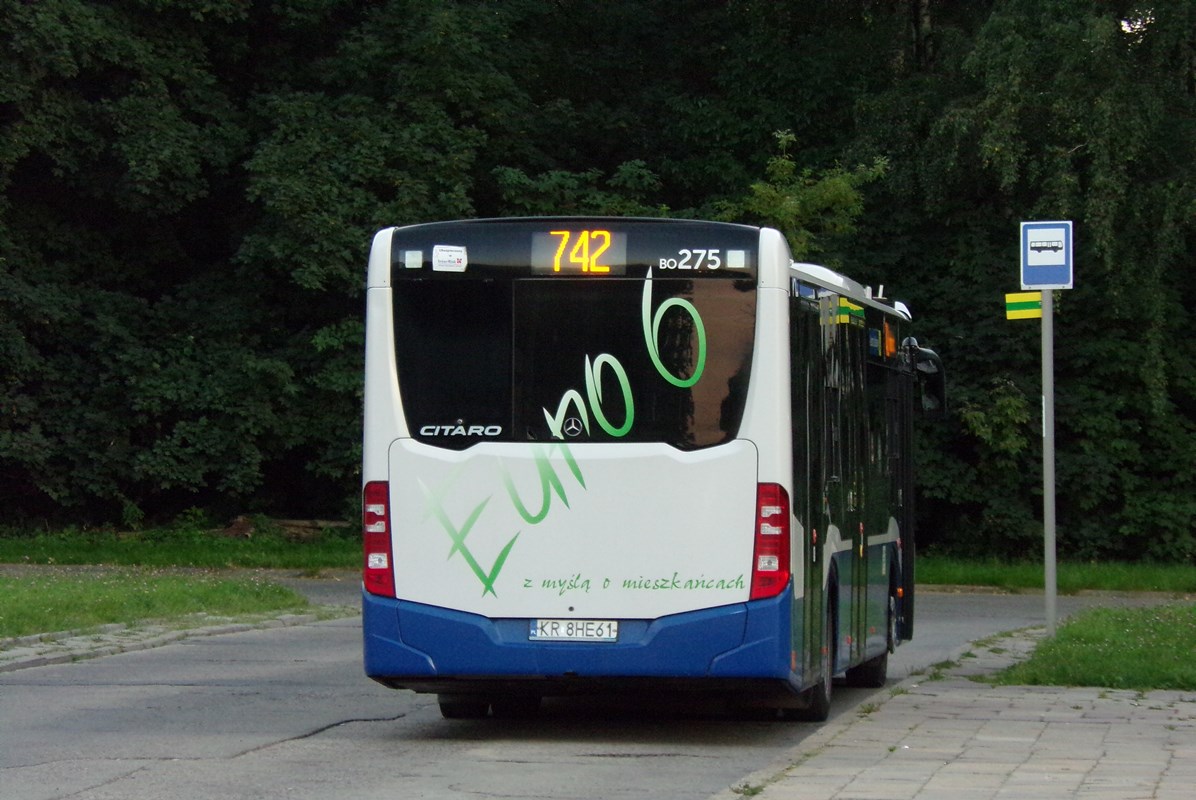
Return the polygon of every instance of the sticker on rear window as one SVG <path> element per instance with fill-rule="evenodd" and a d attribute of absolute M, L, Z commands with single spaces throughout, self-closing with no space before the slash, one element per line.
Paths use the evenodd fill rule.
<path fill-rule="evenodd" d="M 432 262 L 434 271 L 449 272 L 465 272 L 468 262 L 466 248 L 462 246 L 436 245 L 433 249 L 433 258 Z"/>

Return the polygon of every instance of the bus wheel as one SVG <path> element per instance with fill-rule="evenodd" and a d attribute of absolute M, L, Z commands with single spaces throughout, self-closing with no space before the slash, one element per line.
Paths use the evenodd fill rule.
<path fill-rule="evenodd" d="M 863 688 L 880 688 L 885 685 L 887 678 L 887 662 L 889 653 L 894 650 L 896 643 L 896 601 L 895 592 L 891 589 L 889 594 L 886 626 L 887 630 L 887 640 L 885 652 L 847 671 L 846 676 L 848 685 Z"/>
<path fill-rule="evenodd" d="M 487 717 L 490 704 L 486 699 L 473 695 L 438 694 L 438 703 L 442 717 L 446 719 L 478 719 Z"/>
<path fill-rule="evenodd" d="M 493 714 L 496 718 L 509 719 L 524 719 L 533 717 L 538 714 L 542 699 L 536 695 L 509 695 L 494 698 L 491 703 Z"/>
<path fill-rule="evenodd" d="M 804 692 L 805 707 L 798 709 L 782 709 L 782 716 L 787 719 L 812 722 L 823 722 L 828 718 L 830 710 L 833 691 L 833 676 L 836 642 L 834 609 L 828 597 L 826 611 L 821 658 L 822 677 L 819 683 Z"/>

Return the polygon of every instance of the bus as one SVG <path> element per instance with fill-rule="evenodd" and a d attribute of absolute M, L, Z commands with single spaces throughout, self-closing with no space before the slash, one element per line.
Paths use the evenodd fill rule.
<path fill-rule="evenodd" d="M 544 697 L 601 692 L 710 692 L 735 709 L 760 709 L 782 718 L 825 720 L 837 676 L 859 685 L 883 686 L 889 652 L 914 633 L 913 425 L 916 409 L 943 408 L 941 359 L 909 336 L 909 310 L 825 267 L 793 262 L 785 238 L 774 229 L 729 223 L 662 219 L 551 217 L 465 220 L 386 228 L 375 235 L 369 255 L 365 345 L 363 476 L 363 624 L 365 673 L 386 686 L 436 694 L 444 718 L 521 715 L 536 711 Z"/>

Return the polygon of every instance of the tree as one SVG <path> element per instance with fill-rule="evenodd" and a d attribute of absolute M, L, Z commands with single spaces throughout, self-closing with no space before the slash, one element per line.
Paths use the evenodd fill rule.
<path fill-rule="evenodd" d="M 883 253 L 886 235 L 903 235 L 919 249 L 889 257 L 906 264 L 926 308 L 985 307 L 987 319 L 931 320 L 929 327 L 952 369 L 962 439 L 935 439 L 936 449 L 952 454 L 929 489 L 941 501 L 939 523 L 1007 553 L 1018 553 L 1037 501 L 1037 452 L 1034 420 L 1010 410 L 1038 405 L 1031 330 L 999 330 L 997 299 L 1014 281 L 1016 221 L 1023 219 L 1075 219 L 1077 226 L 1077 288 L 1059 299 L 1056 345 L 1058 447 L 1060 544 L 1064 553 L 1078 556 L 1152 554 L 1160 558 L 1196 555 L 1190 526 L 1192 486 L 1192 346 L 1181 331 L 1189 288 L 1182 278 L 1191 242 L 1192 174 L 1186 154 L 1193 147 L 1192 94 L 1184 77 L 1192 69 L 1183 45 L 1191 29 L 1191 5 L 1129 17 L 1110 3 L 997 2 L 971 40 L 971 29 L 956 30 L 955 47 L 941 48 L 934 74 L 901 85 L 861 107 L 873 147 L 893 154 L 895 195 L 882 206 L 866 248 Z M 1010 486 L 1008 467 L 987 452 L 989 432 L 1003 428 L 1017 433 L 1003 451 L 1018 456 L 1019 486 Z M 921 111 L 916 121 L 899 107 Z"/>
<path fill-rule="evenodd" d="M 1077 288 L 1057 297 L 1057 387 L 1060 550 L 1066 555 L 1193 556 L 1196 485 L 1196 344 L 1185 334 L 1195 292 L 1185 269 L 1192 247 L 1196 0 L 1151 4 L 1109 0 L 867 0 L 579 2 L 575 0 L 280 0 L 276 3 L 46 0 L 0 2 L 10 46 L 0 55 L 0 503 L 4 514 L 136 520 L 198 505 L 335 514 L 357 493 L 362 277 L 370 235 L 382 226 L 473 215 L 596 213 L 726 218 L 781 227 L 799 258 L 818 258 L 869 284 L 885 284 L 915 311 L 915 334 L 945 357 L 955 414 L 921 433 L 924 543 L 1020 555 L 1038 538 L 1037 330 L 1002 319 L 1001 295 L 1015 287 L 1017 221 L 1066 217 L 1077 222 Z"/>
<path fill-rule="evenodd" d="M 826 249 L 823 239 L 841 238 L 855 231 L 855 222 L 865 208 L 861 187 L 884 176 L 888 164 L 884 157 L 876 157 L 869 166 L 858 166 L 851 170 L 836 166 L 817 174 L 810 168 L 799 170 L 788 150 L 796 142 L 792 131 L 777 131 L 775 135 L 780 152 L 767 163 L 766 180 L 753 183 L 744 199 L 722 203 L 720 216 L 728 220 L 752 222 L 775 227 L 785 235 L 795 259 L 802 260 Z"/>
<path fill-rule="evenodd" d="M 210 2 L 193 9 L 147 2 L 99 4 L 65 0 L 4 4 L 0 9 L 0 23 L 12 36 L 0 62 L 0 191 L 0 272 L 2 325 L 0 455 L 6 505 L 29 514 L 73 507 L 136 519 L 146 498 L 163 489 L 197 489 L 189 475 L 219 473 L 225 489 L 246 492 L 257 482 L 252 467 L 238 472 L 209 446 L 214 434 L 233 441 L 243 438 L 247 399 L 232 390 L 214 409 L 186 402 L 201 394 L 193 387 L 138 380 L 127 367 L 170 364 L 186 357 L 186 335 L 204 344 L 212 331 L 203 318 L 182 319 L 217 297 L 202 298 L 200 288 L 223 284 L 227 243 L 221 240 L 236 222 L 209 212 L 228 203 L 228 178 L 246 138 L 232 100 L 210 76 L 211 53 L 234 50 L 245 6 L 237 2 Z M 188 425 L 173 416 L 150 418 L 144 409 L 160 404 L 177 406 L 181 416 L 202 417 Z M 161 446 L 151 469 L 141 449 L 149 441 Z M 218 380 L 225 373 L 197 373 L 197 381 Z M 169 459 L 163 445 L 173 441 Z"/>

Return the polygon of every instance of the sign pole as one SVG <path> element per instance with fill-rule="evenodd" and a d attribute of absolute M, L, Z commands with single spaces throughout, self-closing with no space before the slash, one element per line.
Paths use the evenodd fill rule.
<path fill-rule="evenodd" d="M 1056 533 L 1054 408 L 1053 321 L 1053 293 L 1049 288 L 1042 291 L 1041 352 L 1043 416 L 1043 470 L 1044 578 L 1046 625 L 1046 635 L 1052 638 L 1055 634 L 1057 613 L 1056 608 L 1057 584 L 1056 559 Z"/>
<path fill-rule="evenodd" d="M 1044 585 L 1047 636 L 1055 636 L 1057 613 L 1056 516 L 1053 335 L 1053 289 L 1069 289 L 1073 287 L 1074 267 L 1072 221 L 1026 221 L 1021 223 L 1021 289 L 1041 289 L 1041 335 L 1043 471 Z M 1010 319 L 1037 316 L 1027 309 L 1028 301 L 1015 295 L 1007 295 L 1007 315 Z"/>

